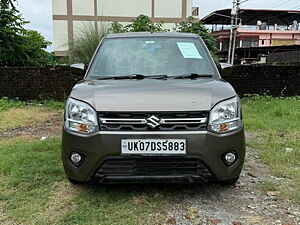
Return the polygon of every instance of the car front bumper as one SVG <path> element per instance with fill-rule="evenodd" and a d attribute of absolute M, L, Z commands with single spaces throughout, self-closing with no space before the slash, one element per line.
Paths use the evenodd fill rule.
<path fill-rule="evenodd" d="M 182 132 L 99 132 L 89 136 L 77 134 L 64 129 L 62 141 L 62 158 L 65 171 L 68 177 L 74 180 L 83 182 L 92 181 L 103 183 L 107 183 L 136 182 L 134 183 L 156 182 L 160 183 L 167 182 L 204 182 L 212 180 L 223 181 L 234 179 L 240 175 L 244 163 L 245 153 L 245 143 L 244 130 L 242 127 L 240 130 L 225 134 L 216 134 L 206 131 Z M 175 157 L 173 156 L 121 156 L 121 139 L 186 139 L 187 143 L 187 155 Z M 197 162 L 197 168 L 204 168 L 204 171 L 200 170 L 198 174 L 185 172 L 181 173 L 178 169 L 169 173 L 163 174 L 153 173 L 151 169 L 146 171 L 142 175 L 134 172 L 129 174 L 123 173 L 115 173 L 109 174 L 109 172 L 99 174 L 99 168 L 100 170 L 106 161 L 121 163 L 119 168 L 138 163 L 148 161 L 154 164 L 161 160 L 169 165 L 180 165 L 182 162 L 186 164 L 185 160 Z M 84 155 L 84 160 L 81 166 L 77 167 L 72 164 L 70 160 L 70 155 L 73 151 Z M 225 153 L 234 151 L 237 155 L 237 159 L 233 165 L 229 166 L 224 163 L 223 156 Z"/>

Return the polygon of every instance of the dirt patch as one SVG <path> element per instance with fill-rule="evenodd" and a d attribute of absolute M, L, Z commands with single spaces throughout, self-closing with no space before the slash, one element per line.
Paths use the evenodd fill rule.
<path fill-rule="evenodd" d="M 4 131 L 24 126 L 33 126 L 43 121 L 48 117 L 49 113 L 48 111 L 42 108 L 34 107 L 28 107 L 24 108 L 13 108 L 6 111 L 0 113 L 1 116 L 0 121 L 0 131 Z"/>
<path fill-rule="evenodd" d="M 183 224 L 187 225 L 191 224 L 211 225 L 215 224 L 222 225 L 240 224 L 247 225 L 300 225 L 300 210 L 299 206 L 293 204 L 287 200 L 281 201 L 277 195 L 278 193 L 271 190 L 267 192 L 263 192 L 258 188 L 263 182 L 282 183 L 289 183 L 288 179 L 272 176 L 270 171 L 260 161 L 257 149 L 248 148 L 245 165 L 239 181 L 235 186 L 229 187 L 213 184 L 198 185 L 190 187 L 183 188 L 180 194 L 174 199 L 173 210 L 169 211 L 166 216 L 166 221 L 173 221 L 168 224 Z M 246 138 L 251 139 L 256 138 L 254 134 Z"/>
<path fill-rule="evenodd" d="M 73 185 L 66 180 L 65 180 L 55 184 L 50 199 L 49 203 L 43 211 L 43 212 L 38 215 L 37 218 L 38 221 L 46 221 L 50 223 L 48 224 L 55 224 L 68 212 L 73 208 L 75 207 L 75 203 L 72 200 L 81 192 L 83 188 L 82 187 Z"/>
<path fill-rule="evenodd" d="M 246 142 L 249 142 L 256 141 L 262 138 L 260 133 L 256 132 L 247 132 L 246 135 Z"/>
<path fill-rule="evenodd" d="M 61 133 L 63 118 L 63 111 L 57 111 L 53 112 L 48 112 L 43 115 L 40 119 L 33 124 L 29 124 L 24 126 L 20 126 L 16 128 L 11 129 L 7 129 L 7 130 L 0 133 L 0 140 L 3 139 L 13 138 L 23 136 L 27 137 L 31 139 L 40 139 L 44 137 L 48 138 L 49 137 L 55 137 L 60 135 Z M 25 116 L 22 120 L 26 120 Z M 30 113 L 30 111 L 29 111 L 25 113 Z"/>
<path fill-rule="evenodd" d="M 3 225 L 23 225 L 22 223 L 13 221 L 13 220 L 6 215 L 5 211 L 5 207 L 4 203 L 0 202 L 0 224 Z"/>

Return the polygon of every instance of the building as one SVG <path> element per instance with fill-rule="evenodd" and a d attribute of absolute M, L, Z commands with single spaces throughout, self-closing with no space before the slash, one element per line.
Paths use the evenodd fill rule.
<path fill-rule="evenodd" d="M 125 25 L 132 21 L 133 19 L 142 14 L 149 16 L 153 22 L 165 22 L 164 27 L 168 29 L 172 29 L 175 23 L 185 20 L 190 16 L 192 16 L 192 0 L 52 0 L 54 39 L 54 50 L 56 56 L 66 56 L 69 48 L 69 44 L 75 34 L 76 36 L 85 24 L 91 23 L 98 27 L 102 23 L 117 21 L 124 25 Z"/>
<path fill-rule="evenodd" d="M 235 63 L 241 63 L 249 61 L 255 61 L 260 56 L 264 55 L 266 56 L 277 51 L 282 51 L 286 49 L 290 51 L 297 48 L 300 44 L 300 28 L 298 21 L 300 22 L 300 11 L 280 10 L 272 10 L 242 9 L 239 14 L 239 24 L 237 30 Z M 203 23 L 212 25 L 211 29 L 212 31 L 212 35 L 216 38 L 218 47 L 220 51 L 221 60 L 226 62 L 227 58 L 230 38 L 231 9 L 225 9 L 214 12 L 202 19 Z M 289 48 L 283 48 L 285 46 L 289 46 Z"/>

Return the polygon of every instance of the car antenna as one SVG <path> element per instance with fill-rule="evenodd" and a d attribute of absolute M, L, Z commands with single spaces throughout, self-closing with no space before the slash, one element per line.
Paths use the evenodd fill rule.
<path fill-rule="evenodd" d="M 153 33 L 153 28 L 154 26 L 153 21 L 150 26 L 150 32 Z"/>

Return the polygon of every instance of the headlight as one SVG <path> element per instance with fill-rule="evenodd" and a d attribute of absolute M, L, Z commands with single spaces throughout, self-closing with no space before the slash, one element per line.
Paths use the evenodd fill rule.
<path fill-rule="evenodd" d="M 81 133 L 88 134 L 93 133 L 99 130 L 98 125 L 97 118 L 97 114 L 95 110 L 89 105 L 86 103 L 76 100 L 69 98 L 66 105 L 65 120 L 65 127 L 70 130 L 73 131 Z"/>
<path fill-rule="evenodd" d="M 221 102 L 214 106 L 210 113 L 209 128 L 212 132 L 221 133 L 229 132 L 232 131 L 236 130 L 240 128 L 242 124 L 241 120 L 240 105 L 239 99 L 238 97 L 234 97 L 234 98 Z"/>

